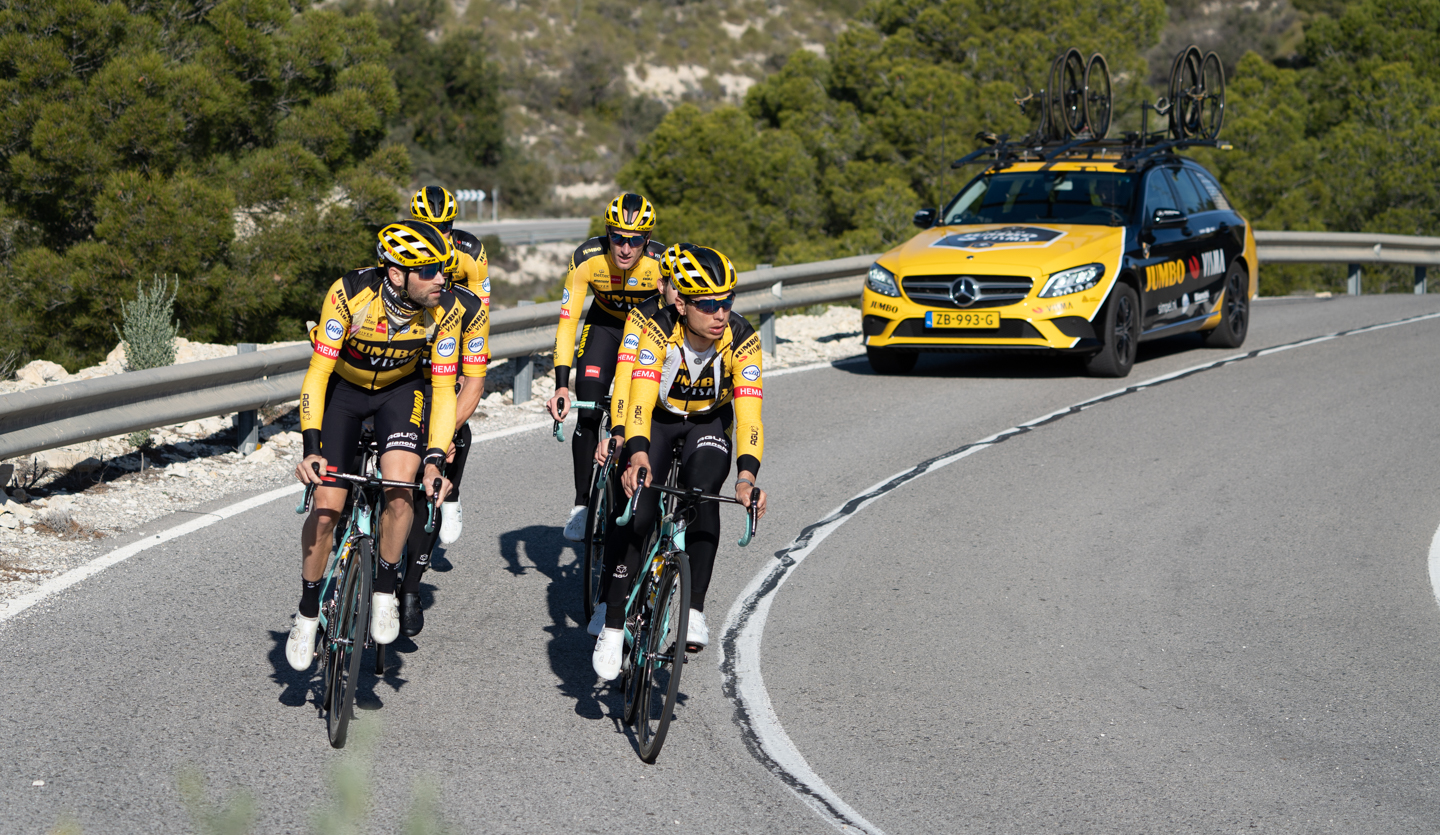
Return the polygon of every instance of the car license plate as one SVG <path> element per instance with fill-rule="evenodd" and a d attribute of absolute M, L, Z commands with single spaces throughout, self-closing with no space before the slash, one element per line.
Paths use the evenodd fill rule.
<path fill-rule="evenodd" d="M 997 311 L 926 311 L 925 316 L 925 328 L 958 328 L 995 329 L 1000 327 L 1000 317 Z"/>

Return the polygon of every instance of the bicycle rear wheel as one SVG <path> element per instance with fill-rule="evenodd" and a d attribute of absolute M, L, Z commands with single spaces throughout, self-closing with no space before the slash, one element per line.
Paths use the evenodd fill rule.
<path fill-rule="evenodd" d="M 337 748 L 344 747 L 350 720 L 353 716 L 356 683 L 359 675 L 368 620 L 372 581 L 373 540 L 367 536 L 358 539 L 340 582 L 340 590 L 335 613 L 327 637 L 329 648 L 327 671 L 327 726 L 331 745 Z"/>
<path fill-rule="evenodd" d="M 613 492 L 610 478 L 605 478 L 605 467 L 596 467 L 593 473 L 589 501 L 589 510 L 584 541 L 583 568 L 583 602 L 584 620 L 588 623 L 601 599 L 605 540 L 609 531 Z"/>
<path fill-rule="evenodd" d="M 687 637 L 691 584 L 688 556 L 682 550 L 666 554 L 665 566 L 655 587 L 645 653 L 641 658 L 637 722 L 637 735 L 641 759 L 648 763 L 655 763 L 666 738 L 678 696 L 681 675 L 685 661 L 684 643 Z"/>

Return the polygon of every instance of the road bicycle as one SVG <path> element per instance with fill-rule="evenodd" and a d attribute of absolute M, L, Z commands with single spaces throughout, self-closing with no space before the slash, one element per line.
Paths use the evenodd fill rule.
<path fill-rule="evenodd" d="M 384 646 L 374 644 L 369 634 L 369 611 L 376 567 L 376 545 L 386 486 L 423 490 L 423 484 L 382 479 L 378 469 L 378 446 L 368 425 L 362 432 L 360 474 L 329 473 L 329 477 L 354 483 L 336 527 L 335 542 L 328 559 L 321 592 L 321 668 L 325 676 L 318 711 L 326 717 L 331 747 L 343 748 L 353 713 L 356 688 L 364 648 L 376 647 L 376 675 L 383 673 Z M 440 483 L 437 478 L 428 508 L 425 531 L 433 532 Z M 312 507 L 315 486 L 309 484 L 296 514 L 307 514 Z"/>
<path fill-rule="evenodd" d="M 622 658 L 621 685 L 624 696 L 624 723 L 635 726 L 640 756 L 646 763 L 654 763 L 664 743 L 674 710 L 686 654 L 678 649 L 688 632 L 691 591 L 690 563 L 685 548 L 685 529 L 693 522 L 700 502 L 740 503 L 736 498 L 703 493 L 699 488 L 683 489 L 675 486 L 680 460 L 676 453 L 666 485 L 652 484 L 661 494 L 661 515 L 656 525 L 657 533 L 626 600 L 624 627 L 625 650 Z M 746 515 L 746 527 L 737 544 L 745 548 L 755 533 L 757 501 L 753 501 Z M 615 523 L 622 526 L 630 523 L 642 490 L 637 489 Z M 638 469 L 638 483 L 644 485 L 646 468 Z"/>
<path fill-rule="evenodd" d="M 604 544 L 617 503 L 618 486 L 615 477 L 618 443 L 613 436 L 607 441 L 608 451 L 605 465 L 592 468 L 585 535 L 582 540 L 583 550 L 582 588 L 584 623 L 588 623 L 601 600 Z M 571 409 L 601 409 L 603 414 L 599 431 L 602 437 L 608 435 L 610 398 L 607 396 L 598 401 L 571 400 Z M 555 420 L 553 433 L 558 441 L 564 442 L 563 423 Z"/>

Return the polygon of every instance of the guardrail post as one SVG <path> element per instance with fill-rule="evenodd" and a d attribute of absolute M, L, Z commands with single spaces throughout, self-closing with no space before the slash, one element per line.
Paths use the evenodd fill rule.
<path fill-rule="evenodd" d="M 1360 264 L 1348 264 L 1348 285 L 1347 290 L 1349 295 L 1356 296 L 1361 295 L 1362 289 L 1361 281 L 1362 275 L 1362 268 Z"/>
<path fill-rule="evenodd" d="M 512 402 L 517 405 L 529 401 L 532 396 L 532 392 L 534 365 L 534 354 L 514 358 L 516 368 L 513 385 Z M 530 306 L 536 303 L 532 300 L 517 301 L 517 306 Z"/>
<path fill-rule="evenodd" d="M 1427 285 L 1427 267 L 1423 265 L 1417 265 L 1414 269 L 1414 294 L 1426 294 L 1428 290 Z"/>
<path fill-rule="evenodd" d="M 236 413 L 236 446 L 242 455 L 249 455 L 257 449 L 259 444 L 259 428 L 260 424 L 257 410 L 250 410 Z M 237 347 L 237 354 L 256 352 L 257 347 L 256 343 L 240 343 Z"/>
<path fill-rule="evenodd" d="M 760 331 L 762 352 L 774 356 L 776 352 L 775 321 L 775 312 L 767 311 L 759 314 Z M 780 299 L 782 291 L 782 282 L 777 282 L 770 288 L 773 295 Z M 770 269 L 774 266 L 770 264 L 757 264 L 756 271 Z"/>

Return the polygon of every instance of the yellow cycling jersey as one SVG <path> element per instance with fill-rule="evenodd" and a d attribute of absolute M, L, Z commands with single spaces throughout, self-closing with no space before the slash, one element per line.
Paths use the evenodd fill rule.
<path fill-rule="evenodd" d="M 733 404 L 734 411 L 733 440 L 737 455 L 737 469 L 757 473 L 763 454 L 763 367 L 759 335 L 743 317 L 732 312 L 723 335 L 715 342 L 715 356 L 707 362 L 704 371 L 693 376 L 681 353 L 685 327 L 676 308 L 668 305 L 642 323 L 628 392 L 626 448 L 629 452 L 648 451 L 652 414 L 658 408 L 677 415 L 706 414 Z"/>
<path fill-rule="evenodd" d="M 323 420 L 327 388 L 332 372 L 353 385 L 370 390 L 380 390 L 418 373 L 421 355 L 428 352 L 434 391 L 431 405 L 427 455 L 438 450 L 443 455 L 453 435 L 456 404 L 454 383 L 459 364 L 457 358 L 464 309 L 453 293 L 443 293 L 438 307 L 422 310 L 407 323 L 393 324 L 379 295 L 382 282 L 387 280 L 385 268 L 377 267 L 353 271 L 331 285 L 322 309 L 321 321 L 313 333 L 314 350 L 302 386 L 300 410 L 302 435 L 310 436 L 318 450 L 318 436 Z"/>
<path fill-rule="evenodd" d="M 455 283 L 466 288 L 481 299 L 488 309 L 490 302 L 490 281 L 488 273 L 488 257 L 482 242 L 475 235 L 459 230 L 453 230 L 453 243 L 459 255 L 460 268 L 455 278 Z"/>
<path fill-rule="evenodd" d="M 460 327 L 460 376 L 470 378 L 485 378 L 490 357 L 488 307 L 478 296 L 456 283 L 450 289 L 464 311 Z M 427 380 L 431 380 L 430 357 L 422 354 L 420 366 Z"/>
<path fill-rule="evenodd" d="M 576 334 L 587 288 L 594 290 L 596 306 L 616 320 L 619 327 L 630 309 L 655 293 L 659 270 L 658 260 L 665 250 L 662 244 L 652 240 L 633 268 L 622 271 L 611 262 L 609 236 L 599 236 L 586 241 L 573 253 L 561 300 L 562 304 L 554 357 L 555 368 L 569 368 L 573 364 Z"/>
<path fill-rule="evenodd" d="M 641 333 L 646 323 L 658 313 L 662 306 L 667 306 L 662 295 L 658 293 L 632 309 L 627 315 L 614 374 L 610 417 L 612 431 L 624 432 L 626 406 Z"/>

